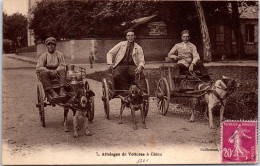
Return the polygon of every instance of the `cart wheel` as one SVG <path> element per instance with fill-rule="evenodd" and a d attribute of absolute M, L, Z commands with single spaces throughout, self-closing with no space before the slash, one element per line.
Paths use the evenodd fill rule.
<path fill-rule="evenodd" d="M 88 113 L 89 117 L 88 115 L 88 119 L 91 123 L 93 121 L 94 117 L 94 112 L 95 108 L 94 103 L 94 96 L 92 96 L 91 99 L 91 108 Z M 84 87 L 86 90 L 90 90 L 90 87 L 88 82 L 86 80 L 84 86 Z"/>
<path fill-rule="evenodd" d="M 39 86 L 37 86 L 37 94 L 38 102 L 37 106 L 39 110 L 40 119 L 42 127 L 46 127 L 45 120 L 45 115 L 44 104 L 43 97 L 43 93 Z"/>
<path fill-rule="evenodd" d="M 147 116 L 149 109 L 149 99 L 144 101 L 144 106 L 143 104 L 144 108 L 144 112 L 145 118 Z"/>
<path fill-rule="evenodd" d="M 145 79 L 147 91 L 148 95 L 150 95 L 150 88 L 148 79 Z"/>
<path fill-rule="evenodd" d="M 93 121 L 94 117 L 94 106 L 95 108 L 94 103 L 94 97 L 91 97 L 91 109 L 89 113 L 89 115 L 90 115 L 88 120 L 91 122 Z"/>
<path fill-rule="evenodd" d="M 149 109 L 149 97 L 148 99 L 144 101 L 144 112 L 145 118 L 147 116 Z M 150 90 L 149 83 L 148 79 L 145 79 L 147 91 L 147 93 L 150 97 Z"/>
<path fill-rule="evenodd" d="M 84 86 L 86 90 L 90 90 L 90 87 L 88 81 L 85 80 Z"/>
<path fill-rule="evenodd" d="M 103 94 L 102 98 L 104 106 L 105 116 L 108 120 L 109 118 L 109 114 L 110 110 L 109 105 L 109 96 L 108 87 L 107 80 L 104 78 L 102 81 L 102 88 Z"/>
<path fill-rule="evenodd" d="M 157 85 L 156 94 L 158 100 L 157 101 L 157 107 L 160 114 L 164 116 L 167 112 L 169 107 L 170 97 L 170 92 L 168 83 L 166 79 L 167 78 L 162 78 L 164 79 L 160 79 Z"/>

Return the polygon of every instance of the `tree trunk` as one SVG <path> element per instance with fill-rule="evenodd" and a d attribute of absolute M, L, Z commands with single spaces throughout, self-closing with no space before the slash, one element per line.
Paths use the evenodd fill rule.
<path fill-rule="evenodd" d="M 201 31 L 203 42 L 203 54 L 204 60 L 208 62 L 212 61 L 211 45 L 210 40 L 208 29 L 205 18 L 202 6 L 201 5 L 200 1 L 195 1 L 195 5 L 197 10 L 198 15 L 199 15 Z"/>
<path fill-rule="evenodd" d="M 234 33 L 234 34 L 236 41 L 236 45 L 237 55 L 238 59 L 241 59 L 245 54 L 244 43 L 241 31 L 240 22 L 238 7 L 238 5 L 236 1 L 232 2 L 231 1 L 232 7 L 232 25 L 234 26 L 232 26 Z"/>

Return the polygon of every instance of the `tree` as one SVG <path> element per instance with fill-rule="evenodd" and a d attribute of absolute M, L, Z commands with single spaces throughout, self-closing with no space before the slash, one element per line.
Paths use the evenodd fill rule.
<path fill-rule="evenodd" d="M 244 42 L 243 39 L 241 31 L 240 22 L 240 20 L 238 8 L 238 2 L 234 1 L 231 2 L 232 6 L 232 29 L 233 29 L 236 41 L 237 55 L 237 56 L 239 59 L 244 56 L 245 56 Z"/>
<path fill-rule="evenodd" d="M 239 13 L 239 6 L 245 8 L 251 5 L 255 6 L 255 5 L 259 6 L 257 1 L 219 1 L 217 2 L 203 2 L 204 5 L 203 8 L 206 14 L 206 17 L 207 23 L 213 26 L 220 25 L 224 25 L 228 28 L 228 32 L 225 32 L 225 38 L 224 42 L 226 46 L 226 52 L 231 54 L 232 50 L 232 30 L 233 30 L 236 42 L 237 53 L 236 57 L 241 58 L 245 55 L 244 43 L 241 31 L 240 18 L 240 14 L 242 14 L 243 10 L 240 11 L 242 13 Z M 210 34 L 213 35 L 214 37 L 214 34 Z"/>
<path fill-rule="evenodd" d="M 14 48 L 23 47 L 23 46 L 27 46 L 27 18 L 23 15 L 19 13 L 16 13 L 10 16 L 5 13 L 3 13 L 3 39 L 7 39 L 10 40 Z"/>
<path fill-rule="evenodd" d="M 113 1 L 88 1 L 66 0 L 61 1 L 57 0 L 43 0 L 37 2 L 35 7 L 31 11 L 33 17 L 30 21 L 30 27 L 34 32 L 36 40 L 45 40 L 49 36 L 53 36 L 58 39 L 68 39 L 88 37 L 112 37 L 121 36 L 122 34 L 117 32 L 122 32 L 127 27 L 122 27 L 121 24 L 122 22 L 127 21 L 141 17 L 147 16 L 154 12 L 154 2 L 145 2 L 125 1 L 121 2 Z"/>
<path fill-rule="evenodd" d="M 195 5 L 197 9 L 197 12 L 199 16 L 200 21 L 201 33 L 203 41 L 203 52 L 204 60 L 209 62 L 212 61 L 211 47 L 209 34 L 208 29 L 205 18 L 203 9 L 199 1 L 195 1 Z"/>

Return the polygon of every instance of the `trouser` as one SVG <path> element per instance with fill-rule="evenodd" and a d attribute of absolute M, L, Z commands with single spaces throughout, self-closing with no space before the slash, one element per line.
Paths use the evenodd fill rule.
<path fill-rule="evenodd" d="M 40 79 L 43 85 L 44 90 L 48 90 L 52 88 L 51 84 L 51 80 L 58 78 L 56 76 L 54 77 L 49 73 L 51 72 L 45 71 L 40 71 L 39 74 Z M 65 86 L 66 84 L 65 80 L 66 76 L 66 70 L 64 69 L 59 69 L 61 70 L 57 70 L 57 72 L 59 76 L 59 82 L 60 86 Z"/>
<path fill-rule="evenodd" d="M 144 78 L 144 73 L 142 72 L 139 74 L 135 74 L 136 65 L 118 65 L 114 70 L 113 75 L 114 81 L 114 85 L 116 90 L 127 90 L 131 87 L 129 86 L 135 84 L 136 86 L 140 88 L 141 91 L 145 92 L 147 91 L 146 87 L 145 76 Z"/>
<path fill-rule="evenodd" d="M 189 67 L 184 66 L 186 65 L 180 64 L 176 64 L 174 67 L 173 72 L 173 76 L 179 76 L 181 73 L 182 75 L 187 73 L 188 71 L 189 73 Z M 197 61 L 196 65 L 195 65 L 193 70 L 196 71 L 194 70 L 199 70 L 200 72 L 200 76 L 204 77 L 209 75 L 207 70 L 206 68 L 201 61 Z"/>

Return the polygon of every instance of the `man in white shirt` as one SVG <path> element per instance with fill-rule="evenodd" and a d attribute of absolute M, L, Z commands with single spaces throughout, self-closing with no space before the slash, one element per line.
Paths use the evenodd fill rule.
<path fill-rule="evenodd" d="M 191 72 L 197 69 L 199 70 L 202 77 L 202 80 L 209 81 L 210 81 L 210 78 L 207 70 L 203 64 L 200 60 L 200 57 L 198 53 L 195 45 L 189 42 L 189 31 L 187 30 L 185 30 L 181 32 L 181 36 L 182 42 L 175 45 L 171 50 L 167 56 L 175 61 L 177 61 L 177 64 L 175 68 L 174 74 L 178 74 L 183 72 L 185 71 L 189 71 Z"/>
<path fill-rule="evenodd" d="M 127 41 L 123 41 L 114 46 L 107 54 L 107 63 L 109 66 L 109 68 L 113 68 L 114 70 L 113 76 L 115 84 L 115 89 L 122 90 L 124 90 L 129 89 L 129 85 L 136 81 L 137 86 L 138 86 L 143 94 L 146 93 L 146 85 L 143 72 L 144 67 L 145 63 L 143 51 L 141 46 L 140 46 L 135 42 L 134 42 L 136 37 L 135 33 L 133 29 L 130 29 L 125 32 Z M 140 80 L 135 78 L 139 73 L 140 75 Z M 114 58 L 114 62 L 113 64 L 113 60 Z"/>

